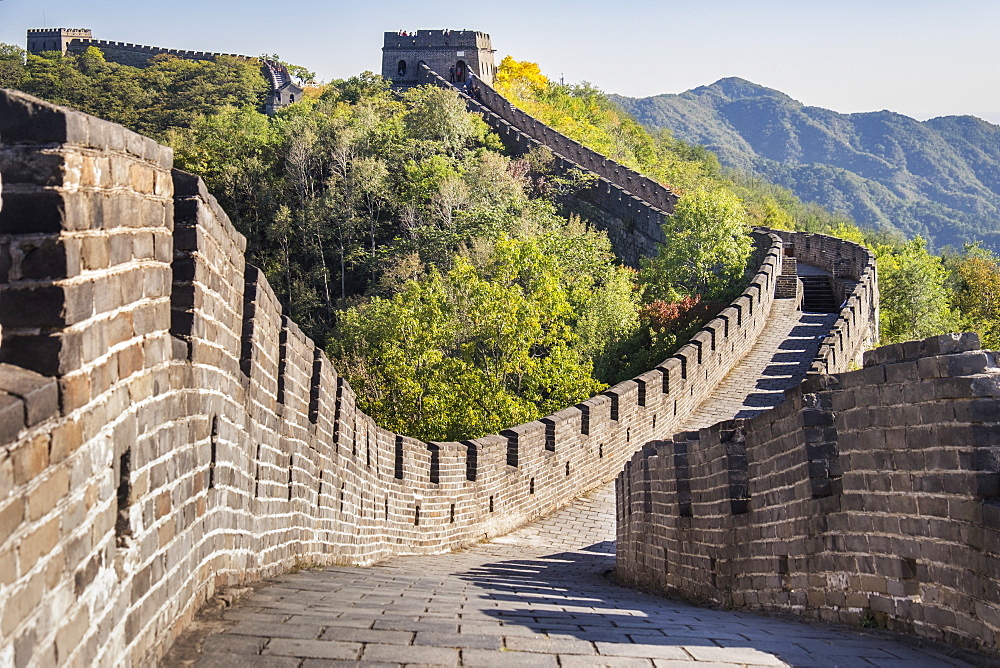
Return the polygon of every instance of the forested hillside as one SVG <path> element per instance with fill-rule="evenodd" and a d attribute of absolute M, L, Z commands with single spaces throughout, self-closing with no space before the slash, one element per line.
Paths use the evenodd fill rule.
<path fill-rule="evenodd" d="M 269 117 L 258 110 L 265 87 L 255 63 L 225 58 L 197 63 L 159 56 L 144 70 L 108 62 L 93 48 L 80 56 L 51 53 L 30 57 L 17 47 L 0 47 L 1 82 L 131 127 L 175 148 L 175 165 L 202 176 L 248 242 L 248 260 L 264 270 L 289 316 L 326 349 L 357 392 L 361 407 L 385 427 L 428 439 L 453 440 L 478 436 L 558 410 L 662 360 L 709 316 L 714 304 L 738 291 L 750 251 L 750 219 L 735 200 L 691 200 L 675 219 L 703 229 L 643 273 L 623 267 L 612 254 L 608 237 L 563 212 L 559 206 L 588 181 L 578 175 L 556 175 L 545 152 L 511 157 L 478 116 L 467 113 L 456 91 L 424 86 L 396 96 L 381 78 L 370 73 L 308 89 L 305 99 Z M 638 145 L 668 158 L 678 175 L 718 168 L 708 154 L 674 142 L 659 147 L 633 122 Z"/>
<path fill-rule="evenodd" d="M 899 230 L 909 236 L 921 235 L 937 248 L 977 241 L 994 250 L 1000 249 L 1000 128 L 970 116 L 936 118 L 923 122 L 888 111 L 846 114 L 804 105 L 782 93 L 738 78 L 730 78 L 677 95 L 663 95 L 642 99 L 611 97 L 650 130 L 667 129 L 684 141 L 706 146 L 728 167 L 762 176 L 766 180 L 787 187 L 804 201 L 819 203 L 828 209 L 844 213 L 863 226 L 886 231 Z"/>
<path fill-rule="evenodd" d="M 507 58 L 499 70 L 497 87 L 513 102 L 568 135 L 596 149 L 616 153 L 630 165 L 670 185 L 681 195 L 679 209 L 700 200 L 717 205 L 724 200 L 739 208 L 756 223 L 826 233 L 870 246 L 878 258 L 881 305 L 880 333 L 883 343 L 906 341 L 957 330 L 978 331 L 986 347 L 1000 349 L 1000 262 L 994 253 L 973 242 L 941 256 L 931 253 L 923 237 L 906 238 L 901 233 L 858 224 L 844 214 L 833 214 L 816 204 L 803 204 L 792 192 L 741 169 L 719 170 L 714 153 L 675 139 L 667 129 L 660 129 L 652 136 L 635 131 L 635 121 L 619 110 L 612 98 L 589 86 L 555 84 L 544 77 L 535 63 L 521 63 Z M 675 147 L 700 160 L 701 169 L 676 169 L 669 158 L 654 150 L 625 150 L 623 137 L 644 137 L 656 147 Z M 666 224 L 668 238 L 690 234 L 691 217 L 674 215 Z M 738 79 L 729 79 L 734 98 L 758 87 Z M 649 271 L 674 251 L 666 250 L 646 267 Z M 734 141 L 737 148 L 747 143 L 732 135 L 719 135 Z"/>
<path fill-rule="evenodd" d="M 885 341 L 907 340 L 964 327 L 981 331 L 988 346 L 1000 347 L 1000 268 L 994 255 L 975 246 L 942 258 L 929 253 L 924 242 L 862 232 L 850 219 L 802 202 L 788 190 L 745 173 L 723 170 L 715 154 L 662 132 L 650 134 L 592 86 L 552 84 L 534 64 L 506 59 L 498 71 L 498 87 L 511 101 L 567 135 L 670 186 L 681 196 L 675 212 L 664 223 L 668 243 L 637 272 L 616 262 L 606 235 L 564 211 L 560 205 L 588 183 L 584 174 L 553 174 L 550 153 L 511 156 L 454 91 L 422 86 L 396 96 L 381 77 L 368 73 L 307 89 L 305 99 L 268 117 L 258 110 L 265 85 L 254 64 L 230 59 L 193 63 L 166 56 L 142 70 L 106 62 L 95 48 L 78 57 L 53 53 L 27 57 L 19 48 L 0 45 L 0 82 L 123 124 L 173 146 L 177 166 L 202 176 L 248 242 L 248 260 L 263 269 L 290 317 L 327 350 L 358 393 L 360 406 L 387 428 L 435 441 L 470 438 L 533 419 L 576 402 L 661 362 L 741 287 L 751 249 L 749 230 L 754 225 L 822 231 L 870 243 L 878 253 Z"/>

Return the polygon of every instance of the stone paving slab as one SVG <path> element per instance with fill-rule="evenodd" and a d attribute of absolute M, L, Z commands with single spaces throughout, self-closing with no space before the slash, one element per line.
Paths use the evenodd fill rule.
<path fill-rule="evenodd" d="M 613 567 L 614 488 L 606 486 L 560 510 L 499 540 L 447 555 L 399 558 L 366 569 L 328 569 L 304 572 L 262 590 L 210 622 L 200 621 L 180 640 L 162 665 L 234 666 L 243 667 L 343 665 L 590 666 L 698 667 L 775 666 L 969 666 L 940 647 L 888 634 L 694 606 L 618 586 L 606 576 Z M 355 606 L 374 588 L 391 588 L 399 584 L 427 600 L 427 614 Z M 310 609 L 314 601 L 302 598 L 295 585 L 300 575 L 307 589 L 324 580 L 335 586 L 324 602 L 325 615 Z M 284 614 L 260 613 L 259 594 L 283 605 Z M 287 629 L 297 626 L 308 639 L 290 637 Z M 568 532 L 563 529 L 585 526 L 587 530 Z"/>

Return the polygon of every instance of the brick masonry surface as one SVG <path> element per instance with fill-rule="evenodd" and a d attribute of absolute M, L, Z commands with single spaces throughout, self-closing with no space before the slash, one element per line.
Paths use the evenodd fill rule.
<path fill-rule="evenodd" d="M 731 421 L 646 444 L 628 463 L 617 479 L 618 546 L 617 575 L 623 582 L 735 607 L 785 610 L 830 621 L 878 625 L 997 654 L 997 634 L 1000 628 L 1000 373 L 997 353 L 979 350 L 978 336 L 967 333 L 884 347 L 865 354 L 864 369 L 835 375 L 816 375 L 785 394 L 785 403 L 754 418 Z"/>
<path fill-rule="evenodd" d="M 198 179 L 173 169 L 171 150 L 115 125 L 8 90 L 0 93 L 0 519 L 0 665 L 148 664 L 160 657 L 202 604 L 222 588 L 252 582 L 302 564 L 368 564 L 394 555 L 439 553 L 507 532 L 610 480 L 640 445 L 673 433 L 750 349 L 768 323 L 785 254 L 800 253 L 831 273 L 841 262 L 846 304 L 813 363 L 847 365 L 871 328 L 875 269 L 865 249 L 814 235 L 756 234 L 760 263 L 745 292 L 673 356 L 649 372 L 547 418 L 463 443 L 428 443 L 382 429 L 356 408 L 354 394 L 323 354 L 282 311 L 263 274 L 244 262 L 245 242 Z"/>

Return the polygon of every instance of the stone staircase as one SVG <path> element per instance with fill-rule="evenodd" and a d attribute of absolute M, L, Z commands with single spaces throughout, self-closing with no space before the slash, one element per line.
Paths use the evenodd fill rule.
<path fill-rule="evenodd" d="M 797 277 L 803 284 L 803 296 L 802 311 L 816 313 L 836 313 L 840 311 L 840 306 L 833 292 L 829 277 L 825 275 L 807 275 Z"/>

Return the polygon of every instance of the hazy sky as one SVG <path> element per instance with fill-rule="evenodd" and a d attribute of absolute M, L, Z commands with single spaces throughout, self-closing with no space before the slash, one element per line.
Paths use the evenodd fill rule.
<path fill-rule="evenodd" d="M 587 80 L 605 91 L 637 96 L 679 92 L 733 75 L 780 90 L 805 103 L 845 112 L 888 109 L 920 118 L 950 114 L 975 114 L 1000 122 L 1000 0 L 727 0 L 504 0 L 487 3 L 467 2 L 356 0 L 349 1 L 175 0 L 154 3 L 147 0 L 0 0 L 0 41 L 25 46 L 25 30 L 38 27 L 91 27 L 96 38 L 188 49 L 253 54 L 272 53 L 313 70 L 323 79 L 346 77 L 367 69 L 380 71 L 382 32 L 403 29 L 473 29 L 491 33 L 498 60 L 507 54 L 538 62 L 548 76 L 572 82 Z"/>

